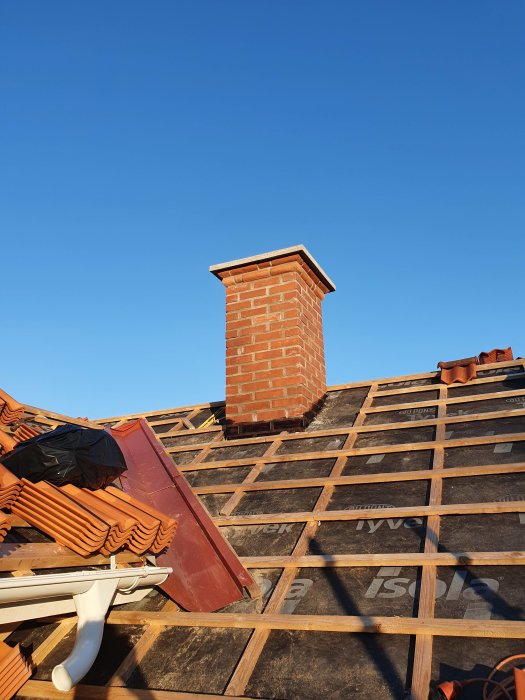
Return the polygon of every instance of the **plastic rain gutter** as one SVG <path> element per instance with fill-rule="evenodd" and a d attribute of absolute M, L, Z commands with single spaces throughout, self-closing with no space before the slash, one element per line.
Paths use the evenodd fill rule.
<path fill-rule="evenodd" d="M 66 660 L 55 667 L 52 673 L 52 682 L 59 691 L 68 691 L 82 679 L 92 666 L 100 649 L 105 619 L 108 609 L 117 594 L 130 594 L 138 588 L 149 587 L 163 583 L 172 570 L 168 567 L 145 566 L 134 568 L 76 571 L 71 573 L 51 574 L 0 579 L 0 613 L 12 603 L 31 600 L 48 601 L 55 598 L 72 597 L 78 617 L 76 639 L 73 650 Z M 44 605 L 41 615 L 33 611 L 33 617 L 49 616 L 49 608 Z"/>

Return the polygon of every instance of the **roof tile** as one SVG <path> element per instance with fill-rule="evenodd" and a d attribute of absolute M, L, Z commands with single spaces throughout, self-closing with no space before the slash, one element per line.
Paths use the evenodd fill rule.
<path fill-rule="evenodd" d="M 509 345 L 509 347 L 502 349 L 497 348 L 487 352 L 483 352 L 479 354 L 478 363 L 481 365 L 507 361 L 511 361 L 514 359 L 512 349 Z"/>

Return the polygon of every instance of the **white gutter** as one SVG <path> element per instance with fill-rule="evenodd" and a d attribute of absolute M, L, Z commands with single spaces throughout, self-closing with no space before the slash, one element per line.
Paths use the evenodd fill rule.
<path fill-rule="evenodd" d="M 72 652 L 64 662 L 54 668 L 52 675 L 53 683 L 58 690 L 67 691 L 79 682 L 90 669 L 98 654 L 102 639 L 105 617 L 109 607 L 118 594 L 131 594 L 138 587 L 148 587 L 161 584 L 171 572 L 171 568 L 147 566 L 134 568 L 82 571 L 76 571 L 71 573 L 53 574 L 0 579 L 0 619 L 3 620 L 2 613 L 10 610 L 9 605 L 30 600 L 39 600 L 48 604 L 52 598 L 72 598 L 78 617 L 76 641 Z M 49 615 L 49 605 L 42 605 L 42 614 L 38 614 L 38 606 L 30 606 L 33 617 L 43 617 Z M 24 614 L 24 607 L 19 610 Z"/>

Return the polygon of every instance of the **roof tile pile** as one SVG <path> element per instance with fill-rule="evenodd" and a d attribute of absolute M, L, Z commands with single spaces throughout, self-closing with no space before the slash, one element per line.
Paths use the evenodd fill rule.
<path fill-rule="evenodd" d="M 5 392 L 0 389 L 0 400 L 4 402 L 0 409 L 0 425 L 9 425 L 23 418 L 25 410 L 23 404 L 21 404 Z"/>
<path fill-rule="evenodd" d="M 23 489 L 11 507 L 11 511 L 55 539 L 58 543 L 68 547 L 79 554 L 87 556 L 98 551 L 105 555 L 109 555 L 124 547 L 139 555 L 149 551 L 157 554 L 168 545 L 176 531 L 177 521 L 164 515 L 114 488 L 92 491 L 69 485 L 58 487 L 46 482 L 33 483 L 22 478 Z"/>
<path fill-rule="evenodd" d="M 41 434 L 39 430 L 38 430 L 26 423 L 21 423 L 16 429 L 13 434 L 17 442 L 21 442 L 37 436 Z"/>
<path fill-rule="evenodd" d="M 494 349 L 490 351 L 481 353 L 477 356 L 446 362 L 439 362 L 437 367 L 441 369 L 440 380 L 447 385 L 453 383 L 465 383 L 477 377 L 477 365 L 482 365 L 513 360 L 513 354 L 511 346 L 504 349 Z"/>
<path fill-rule="evenodd" d="M 21 652 L 19 645 L 12 647 L 3 642 L 0 642 L 0 700 L 8 700 L 13 697 L 31 675 L 32 671 L 30 666 Z"/>
<path fill-rule="evenodd" d="M 20 480 L 1 464 L 0 465 L 0 508 L 10 508 L 11 506 L 17 498 L 22 488 L 22 484 Z"/>

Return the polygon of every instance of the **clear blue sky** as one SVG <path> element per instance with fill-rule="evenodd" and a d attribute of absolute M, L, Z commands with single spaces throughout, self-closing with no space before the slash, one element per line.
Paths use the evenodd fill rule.
<path fill-rule="evenodd" d="M 333 384 L 434 369 L 436 362 L 511 344 L 516 354 L 525 354 L 525 326 L 523 321 L 525 121 L 525 4 L 516 1 L 395 1 L 228 0 L 71 2 L 50 0 L 3 1 L 0 12 L 0 224 L 2 268 L 1 386 L 23 401 L 70 414 L 95 417 L 223 399 L 224 395 L 224 290 L 207 270 L 209 265 L 300 243 L 305 244 L 339 287 L 324 303 L 328 383 Z"/>

